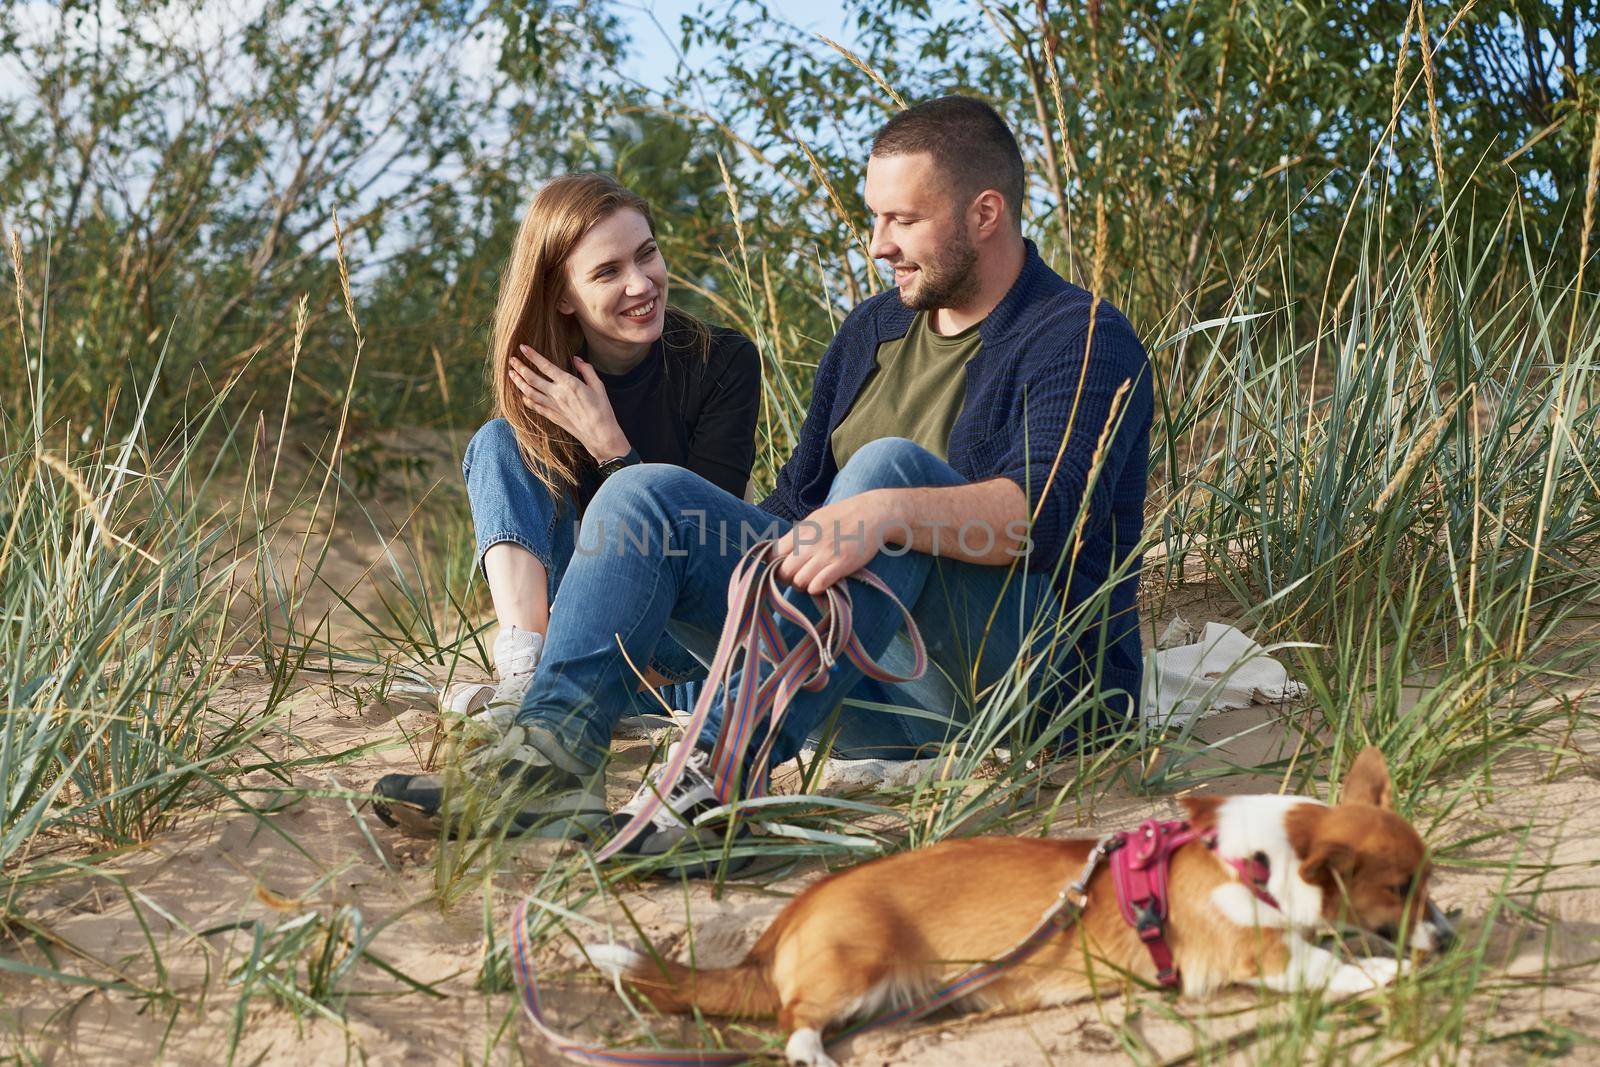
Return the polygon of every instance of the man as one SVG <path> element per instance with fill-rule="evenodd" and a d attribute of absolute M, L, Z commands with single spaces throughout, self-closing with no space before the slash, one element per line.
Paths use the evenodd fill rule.
<path fill-rule="evenodd" d="M 678 467 L 639 464 L 611 474 L 584 515 L 578 552 L 558 596 L 543 660 L 513 725 L 470 758 L 462 782 L 495 801 L 485 820 L 508 832 L 567 834 L 609 823 L 600 770 L 636 679 L 630 664 L 645 664 L 664 631 L 709 663 L 723 622 L 729 578 L 755 530 L 783 533 L 780 573 L 798 602 L 868 567 L 910 608 L 928 648 L 929 669 L 915 682 L 876 690 L 849 661 L 835 664 L 823 689 L 796 695 L 773 748 L 774 764 L 789 758 L 838 711 L 839 747 L 905 757 L 945 740 L 987 689 L 1022 661 L 1046 660 L 1027 691 L 1044 717 L 1082 692 L 1098 691 L 1101 708 L 1125 717 L 1137 712 L 1142 663 L 1135 600 L 1153 397 L 1147 356 L 1123 315 L 1055 275 L 1021 233 L 1024 168 L 1015 138 L 998 114 L 980 101 L 949 95 L 896 114 L 876 135 L 867 167 L 865 197 L 875 219 L 870 253 L 893 268 L 896 289 L 865 301 L 847 317 L 821 362 L 798 446 L 758 509 Z M 713 715 L 690 767 L 636 850 L 652 854 L 676 845 L 693 815 L 716 803 L 701 771 L 720 724 Z M 435 827 L 450 782 L 437 776 L 388 775 L 375 788 L 379 815 L 420 830 Z M 869 657 L 903 665 L 900 610 L 881 593 L 852 581 L 853 629 Z M 1058 624 L 1086 603 L 1093 609 L 1065 642 Z M 933 715 L 895 715 L 883 703 L 919 708 Z M 623 816 L 648 799 L 656 785 L 648 781 Z M 1093 599 L 1109 576 L 1120 576 L 1107 598 Z M 840 705 L 851 694 L 867 706 Z"/>

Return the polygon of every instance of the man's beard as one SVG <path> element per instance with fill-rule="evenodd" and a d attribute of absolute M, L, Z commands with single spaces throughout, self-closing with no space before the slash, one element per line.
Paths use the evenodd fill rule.
<path fill-rule="evenodd" d="M 976 249 L 958 229 L 938 259 L 930 259 L 918 264 L 919 281 L 909 293 L 903 286 L 900 293 L 902 303 L 911 310 L 921 311 L 957 307 L 976 294 L 979 287 Z"/>

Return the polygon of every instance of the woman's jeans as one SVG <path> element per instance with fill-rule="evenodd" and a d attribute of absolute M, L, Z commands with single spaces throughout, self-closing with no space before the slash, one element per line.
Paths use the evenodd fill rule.
<path fill-rule="evenodd" d="M 792 526 L 679 467 L 646 464 L 626 468 L 607 479 L 583 516 L 539 670 L 525 698 L 519 722 L 550 731 L 578 767 L 597 767 L 606 756 L 615 724 L 624 715 L 633 681 L 626 663 L 644 661 L 672 638 L 709 663 L 724 622 L 730 576 L 742 554 L 754 541 L 788 532 Z M 773 748 L 774 764 L 793 757 L 808 738 L 823 731 L 838 711 L 836 745 L 848 754 L 911 757 L 945 740 L 967 720 L 992 686 L 1005 686 L 1016 665 L 1052 656 L 1050 619 L 1059 617 L 1059 604 L 1046 575 L 1014 566 L 986 566 L 890 547 L 868 565 L 912 612 L 927 647 L 928 667 L 919 680 L 895 685 L 874 685 L 848 660 L 834 664 L 824 687 L 795 696 Z M 907 439 L 885 438 L 859 449 L 836 477 L 827 499 L 833 501 L 873 489 L 960 485 L 966 480 L 942 460 Z M 852 580 L 854 632 L 867 654 L 898 675 L 907 673 L 912 660 L 899 609 L 885 595 Z M 721 723 L 714 714 L 700 743 L 713 742 Z M 1040 692 L 1031 686 L 1015 702 L 1030 709 Z M 794 601 L 812 611 L 810 597 L 791 591 Z"/>
<path fill-rule="evenodd" d="M 514 431 L 505 419 L 495 419 L 476 432 L 466 450 L 463 467 L 477 543 L 476 562 L 481 570 L 485 553 L 496 544 L 511 542 L 527 550 L 544 565 L 552 609 L 551 628 L 558 626 L 557 597 L 574 555 L 579 516 L 573 497 L 565 493 L 558 498 L 530 471 L 517 447 Z M 705 668 L 683 647 L 671 639 L 660 642 L 651 659 L 637 661 L 642 669 L 646 662 L 671 682 L 677 683 L 705 677 Z M 662 710 L 649 693 L 630 696 L 627 715 Z M 576 613 L 582 610 L 581 600 L 567 610 Z M 693 698 L 679 692 L 679 701 Z"/>

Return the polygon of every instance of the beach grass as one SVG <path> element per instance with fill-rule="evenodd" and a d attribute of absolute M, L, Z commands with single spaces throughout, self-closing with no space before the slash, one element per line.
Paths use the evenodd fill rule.
<path fill-rule="evenodd" d="M 288 364 L 288 391 L 271 411 L 235 393 L 241 374 L 194 391 L 157 429 L 146 408 L 199 353 L 177 351 L 151 367 L 140 391 L 92 409 L 51 386 L 74 353 L 52 351 L 21 295 L 53 307 L 43 253 L 14 246 L 19 378 L 0 411 L 0 808 L 0 976 L 13 990 L 113 996 L 160 1020 L 158 1053 L 198 1019 L 223 1012 L 227 1062 L 251 1061 L 253 1033 L 274 1013 L 305 1033 L 330 1026 L 357 1050 L 356 1004 L 375 997 L 480 1017 L 462 1060 L 550 1062 L 549 1051 L 519 1027 L 504 921 L 512 901 L 530 899 L 540 960 L 573 962 L 575 942 L 643 939 L 642 902 L 670 906 L 689 955 L 697 920 L 733 899 L 767 896 L 763 923 L 800 882 L 825 870 L 962 835 L 1097 833 L 1107 812 L 1173 808 L 1172 797 L 1194 789 L 1267 789 L 1325 797 L 1362 746 L 1377 744 L 1390 762 L 1400 809 L 1432 843 L 1442 874 L 1474 886 L 1456 945 L 1367 998 L 1249 996 L 1212 1010 L 1145 991 L 1083 1019 L 1135 1063 L 1531 1062 L 1593 1055 L 1597 1036 L 1540 999 L 1590 984 L 1598 951 L 1536 951 L 1508 970 L 1508 946 L 1557 938 L 1566 896 L 1597 892 L 1593 863 L 1557 864 L 1537 813 L 1509 806 L 1515 792 L 1591 769 L 1600 596 L 1600 306 L 1584 286 L 1597 172 L 1588 171 L 1577 269 L 1559 272 L 1507 202 L 1490 245 L 1467 241 L 1485 207 L 1440 187 L 1427 224 L 1395 232 L 1383 169 L 1349 161 L 1361 175 L 1336 252 L 1301 245 L 1292 203 L 1232 264 L 1225 300 L 1172 279 L 1162 313 L 1140 324 L 1156 377 L 1150 492 L 1141 574 L 1147 648 L 1169 605 L 1200 589 L 1219 617 L 1247 629 L 1307 687 L 1306 697 L 1246 726 L 1134 723 L 1108 744 L 1077 740 L 1107 694 L 1078 692 L 1040 733 L 1025 729 L 1041 663 L 1021 663 L 981 693 L 931 773 L 913 784 L 842 798 L 816 790 L 827 741 L 793 773 L 794 789 L 747 813 L 787 828 L 737 845 L 725 859 L 755 859 L 760 878 L 677 884 L 651 879 L 672 857 L 595 866 L 587 854 L 491 838 L 427 843 L 403 904 L 376 918 L 339 899 L 338 877 L 355 868 L 392 880 L 403 860 L 364 804 L 375 758 L 439 767 L 454 758 L 456 740 L 425 715 L 381 717 L 361 742 L 332 747 L 306 734 L 301 699 L 313 689 L 357 720 L 487 666 L 488 611 L 453 465 L 384 464 L 378 435 L 350 425 L 368 344 L 340 242 L 335 299 L 346 314 L 344 383 L 310 432 L 291 419 L 308 305 L 286 308 L 263 355 Z M 734 233 L 699 295 L 718 319 L 756 339 L 766 362 L 757 476 L 765 486 L 794 444 L 822 344 L 776 295 L 774 280 L 802 273 L 740 225 L 756 192 L 731 143 L 719 167 Z M 199 929 L 127 875 L 131 861 L 194 827 L 236 819 L 328 872 L 286 896 L 253 868 L 250 896 L 265 913 Z M 650 1043 L 655 1031 L 706 1046 L 782 1047 L 774 1028 L 698 1018 L 678 1030 L 571 965 L 562 981 L 615 1008 L 575 1019 L 612 1042 Z M 83 885 L 111 897 L 137 928 L 138 951 L 113 955 L 64 933 L 54 894 Z M 1053 216 L 1028 220 L 1046 255 L 1113 301 L 1120 282 L 1104 254 L 1108 207 L 1101 199 L 1085 265 Z M 469 947 L 470 962 L 425 979 L 392 961 L 424 921 Z M 881 283 L 866 264 L 818 254 L 810 300 L 830 312 Z M 336 857 L 280 817 L 310 805 L 349 832 Z M 1 1013 L 21 1061 L 42 1059 L 55 1015 L 24 1025 Z M 1110 595 L 1110 586 L 1041 627 L 1074 642 Z M 351 530 L 372 550 L 352 571 L 335 558 Z M 1150 1038 L 1152 1020 L 1187 1036 L 1182 1051 Z M 633 776 L 661 757 L 660 746 L 630 755 Z M 1321 292 L 1301 287 L 1308 260 L 1327 281 Z M 1039 1045 L 1037 1062 L 1071 1062 L 1073 1053 Z M 1040 94 L 1063 108 L 1053 64 Z M 851 228 L 846 206 L 828 195 L 836 226 Z M 1526 1021 L 1509 1030 L 1495 1021 L 1503 1005 Z M 876 85 L 893 81 L 849 57 Z"/>

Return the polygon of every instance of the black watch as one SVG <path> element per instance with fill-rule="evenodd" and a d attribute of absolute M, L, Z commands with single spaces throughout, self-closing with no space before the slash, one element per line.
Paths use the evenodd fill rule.
<path fill-rule="evenodd" d="M 626 454 L 606 460 L 598 465 L 598 471 L 601 482 L 613 474 L 637 461 L 636 453 L 632 449 Z"/>

